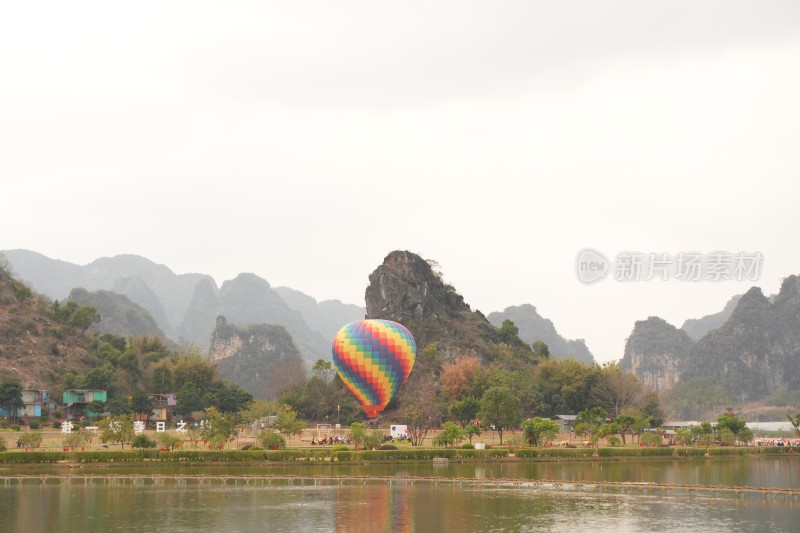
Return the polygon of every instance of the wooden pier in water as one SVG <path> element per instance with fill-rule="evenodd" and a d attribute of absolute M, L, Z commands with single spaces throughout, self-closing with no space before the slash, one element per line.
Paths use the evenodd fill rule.
<path fill-rule="evenodd" d="M 375 484 L 402 485 L 406 484 L 427 483 L 437 486 L 451 486 L 455 488 L 526 489 L 542 493 L 563 492 L 597 492 L 627 494 L 657 494 L 677 496 L 694 496 L 715 497 L 719 496 L 756 497 L 792 502 L 800 500 L 800 488 L 790 488 L 680 484 L 640 482 L 629 482 L 500 478 L 484 478 L 417 476 L 302 475 L 285 475 L 171 474 L 24 474 L 0 475 L 0 485 L 7 486 L 23 485 L 112 486 L 202 486 L 219 485 L 242 486 L 335 486 Z"/>

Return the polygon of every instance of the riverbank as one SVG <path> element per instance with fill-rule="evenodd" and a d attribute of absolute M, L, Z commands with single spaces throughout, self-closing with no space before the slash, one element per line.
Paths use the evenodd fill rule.
<path fill-rule="evenodd" d="M 308 463 L 377 463 L 426 462 L 438 459 L 466 462 L 521 461 L 623 461 L 627 459 L 662 458 L 696 458 L 760 456 L 769 455 L 800 456 L 800 447 L 777 446 L 773 447 L 686 447 L 596 448 L 498 448 L 483 450 L 452 448 L 434 448 L 386 450 L 345 450 L 329 448 L 310 449 L 302 448 L 278 450 L 177 450 L 173 451 L 153 450 L 65 451 L 9 451 L 0 453 L 0 465 L 55 463 L 125 463 L 150 462 L 173 463 L 205 463 L 224 462 L 283 463 L 287 462 Z"/>

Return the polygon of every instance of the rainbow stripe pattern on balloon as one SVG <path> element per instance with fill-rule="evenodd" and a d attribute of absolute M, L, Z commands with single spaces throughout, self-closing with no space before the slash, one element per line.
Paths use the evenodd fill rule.
<path fill-rule="evenodd" d="M 332 349 L 333 361 L 339 375 L 346 387 L 361 404 L 368 416 L 372 418 L 382 412 L 398 389 L 407 379 L 413 368 L 416 355 L 416 344 L 410 331 L 401 324 L 387 320 L 363 320 L 347 324 L 335 336 Z"/>

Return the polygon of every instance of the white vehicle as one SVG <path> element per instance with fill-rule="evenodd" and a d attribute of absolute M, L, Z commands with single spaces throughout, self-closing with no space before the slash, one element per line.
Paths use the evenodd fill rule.
<path fill-rule="evenodd" d="M 392 424 L 390 427 L 390 434 L 393 439 L 403 439 L 408 438 L 407 429 L 407 425 Z"/>

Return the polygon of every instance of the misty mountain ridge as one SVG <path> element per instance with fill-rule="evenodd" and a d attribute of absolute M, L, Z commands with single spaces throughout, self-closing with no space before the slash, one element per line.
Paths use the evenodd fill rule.
<path fill-rule="evenodd" d="M 531 344 L 537 341 L 542 341 L 548 346 L 551 356 L 558 359 L 574 359 L 589 364 L 595 363 L 594 357 L 583 339 L 572 340 L 566 339 L 558 333 L 552 321 L 539 315 L 535 306 L 528 304 L 507 307 L 504 311 L 490 313 L 487 318 L 496 327 L 500 327 L 505 319 L 511 319 L 519 329 L 519 337 L 526 342 Z"/>
<path fill-rule="evenodd" d="M 703 322 L 704 328 L 719 321 L 721 316 L 728 315 L 721 325 L 709 331 L 698 340 L 692 339 L 684 329 L 679 330 L 658 317 L 651 317 L 645 321 L 637 321 L 627 342 L 621 367 L 634 373 L 645 382 L 656 386 L 659 392 L 666 392 L 679 384 L 701 377 L 723 387 L 735 402 L 759 401 L 779 392 L 800 390 L 800 277 L 793 275 L 785 278 L 777 295 L 766 297 L 758 287 L 753 287 L 741 296 L 734 297 L 720 314 L 706 316 L 693 324 Z"/>
<path fill-rule="evenodd" d="M 36 252 L 25 250 L 0 251 L 7 259 L 16 277 L 40 293 L 55 300 L 66 300 L 75 287 L 88 291 L 108 291 L 122 295 L 147 312 L 164 335 L 173 341 L 190 343 L 207 352 L 217 316 L 224 315 L 233 323 L 243 327 L 251 325 L 270 324 L 283 326 L 289 331 L 304 360 L 330 359 L 330 341 L 341 326 L 364 317 L 365 308 L 332 300 L 320 302 L 302 292 L 287 288 L 272 289 L 267 281 L 254 274 L 244 273 L 218 287 L 214 279 L 206 274 L 176 274 L 166 266 L 136 255 L 120 255 L 109 258 L 99 258 L 84 266 L 49 258 Z M 109 303 L 110 294 L 106 294 L 104 300 L 109 310 L 115 306 Z M 125 331 L 117 317 L 115 331 Z M 137 331 L 140 326 L 130 326 L 128 330 Z M 154 332 L 148 325 L 147 331 Z"/>

